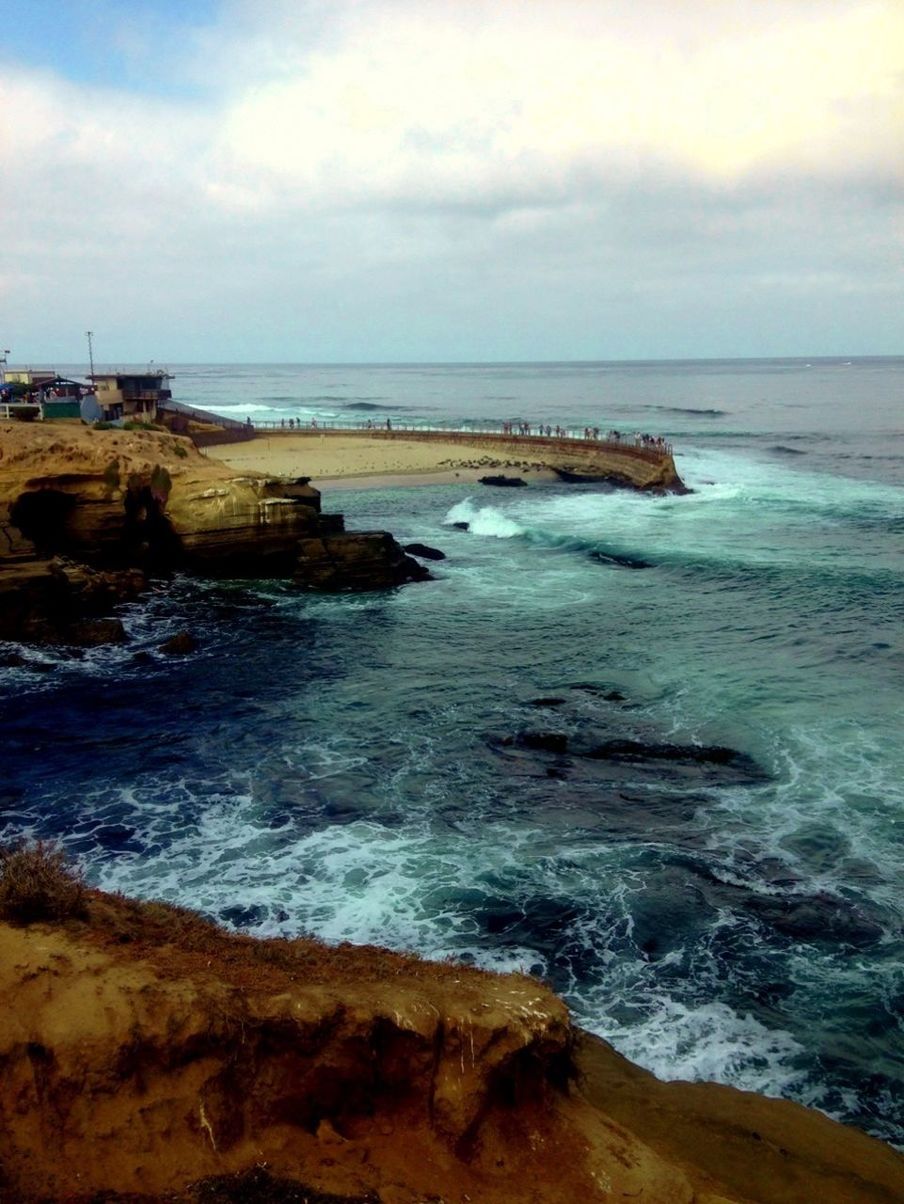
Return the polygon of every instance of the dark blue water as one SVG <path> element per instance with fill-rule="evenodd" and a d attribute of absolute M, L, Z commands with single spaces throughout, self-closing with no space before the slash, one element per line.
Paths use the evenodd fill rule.
<path fill-rule="evenodd" d="M 60 837 L 104 886 L 186 903 L 255 933 L 314 933 L 536 971 L 566 995 L 579 1021 L 664 1077 L 711 1078 L 802 1100 L 900 1143 L 904 980 L 901 931 L 902 677 L 904 670 L 904 492 L 901 469 L 904 360 L 637 365 L 182 369 L 173 384 L 183 401 L 324 418 L 369 397 L 390 415 L 544 419 L 650 431 L 673 438 L 691 497 L 658 499 L 554 484 L 501 494 L 462 485 L 328 495 L 352 527 L 382 527 L 445 549 L 435 582 L 390 593 L 338 598 L 299 595 L 282 582 L 207 584 L 183 580 L 130 613 L 131 648 L 98 650 L 43 675 L 2 670 L 0 822 L 6 837 L 25 831 Z M 186 624 L 203 640 L 198 656 L 135 667 L 130 655 Z M 537 746 L 537 732 L 567 736 L 567 752 Z"/>

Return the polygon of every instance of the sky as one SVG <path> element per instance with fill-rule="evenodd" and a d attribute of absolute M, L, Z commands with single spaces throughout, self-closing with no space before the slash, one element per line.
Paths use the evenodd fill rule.
<path fill-rule="evenodd" d="M 424 362 L 904 354 L 904 1 L 884 0 L 0 0 L 0 349 L 16 364 L 82 361 L 91 328 L 97 362 Z"/>

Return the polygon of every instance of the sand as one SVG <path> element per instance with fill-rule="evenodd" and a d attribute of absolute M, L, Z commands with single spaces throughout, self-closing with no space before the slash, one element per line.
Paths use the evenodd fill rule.
<path fill-rule="evenodd" d="M 363 434 L 285 435 L 263 435 L 247 442 L 211 447 L 207 454 L 237 469 L 279 476 L 309 476 L 318 489 L 371 488 L 469 482 L 489 473 L 503 473 L 530 479 L 552 479 L 556 476 L 543 463 L 537 454 L 525 453 L 520 461 L 495 457 L 484 449 L 453 443 L 408 441 L 370 438 Z"/>

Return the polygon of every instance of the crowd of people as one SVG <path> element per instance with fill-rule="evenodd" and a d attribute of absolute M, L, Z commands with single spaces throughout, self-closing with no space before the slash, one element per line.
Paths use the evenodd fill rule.
<path fill-rule="evenodd" d="M 599 442 L 601 438 L 601 431 L 599 427 L 585 426 L 580 434 L 557 424 L 553 426 L 541 424 L 533 426 L 529 423 L 503 422 L 501 432 L 505 435 L 553 437 L 558 438 L 573 438 L 582 437 L 586 440 Z M 609 443 L 616 443 L 665 452 L 670 448 L 664 437 L 638 432 L 629 434 L 612 429 L 602 435 L 602 440 Z"/>
<path fill-rule="evenodd" d="M 671 451 L 670 445 L 664 437 L 640 432 L 627 433 L 612 429 L 602 434 L 599 427 L 585 426 L 581 432 L 558 425 L 534 424 L 527 422 L 504 421 L 501 426 L 501 433 L 506 436 L 529 437 L 542 437 L 562 439 L 582 438 L 589 441 L 613 443 L 667 453 Z M 312 419 L 306 423 L 299 419 L 281 419 L 279 426 L 283 429 L 296 430 L 318 430 L 318 420 Z M 363 428 L 369 431 L 380 429 L 394 430 L 390 418 L 377 422 L 368 418 Z M 474 429 L 473 434 L 490 434 L 495 432 Z M 329 429 L 329 424 L 325 424 L 325 429 Z"/>

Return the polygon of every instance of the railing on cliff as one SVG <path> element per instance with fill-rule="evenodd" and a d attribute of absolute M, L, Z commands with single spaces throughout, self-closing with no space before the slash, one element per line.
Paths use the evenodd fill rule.
<path fill-rule="evenodd" d="M 647 436 L 623 435 L 596 438 L 577 429 L 561 428 L 559 435 L 523 434 L 487 425 L 457 427 L 393 422 L 391 427 L 350 421 L 311 424 L 293 420 L 256 422 L 251 429 L 257 434 L 301 435 L 310 437 L 355 434 L 381 439 L 395 439 L 457 443 L 470 446 L 485 446 L 500 447 L 504 445 L 520 444 L 534 448 L 559 449 L 563 447 L 615 451 L 620 455 L 656 464 L 673 453 L 672 444 L 666 440 Z"/>
<path fill-rule="evenodd" d="M 208 447 L 249 440 L 260 434 L 321 436 L 359 434 L 378 439 L 398 439 L 458 443 L 470 446 L 528 445 L 533 448 L 559 449 L 579 447 L 586 450 L 615 451 L 618 455 L 659 464 L 665 456 L 672 456 L 672 444 L 663 439 L 646 435 L 609 432 L 601 438 L 595 436 L 591 428 L 558 428 L 557 433 L 508 430 L 501 424 L 485 422 L 478 424 L 459 425 L 363 420 L 332 421 L 328 423 L 290 419 L 256 421 L 240 421 L 189 405 L 168 400 L 158 407 L 158 414 L 173 432 L 189 434 L 198 447 Z M 210 425 L 211 430 L 190 430 L 191 422 Z"/>

